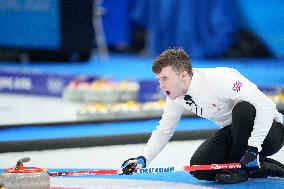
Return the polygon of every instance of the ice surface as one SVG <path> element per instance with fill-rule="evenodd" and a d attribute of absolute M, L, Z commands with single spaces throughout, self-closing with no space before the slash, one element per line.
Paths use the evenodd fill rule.
<path fill-rule="evenodd" d="M 94 168 L 113 169 L 119 168 L 122 162 L 130 157 L 138 154 L 144 144 L 138 144 L 134 145 L 120 145 L 99 147 L 81 148 L 75 148 L 55 150 L 5 153 L 1 154 L 1 159 L 0 168 L 6 168 L 14 166 L 17 160 L 23 157 L 29 156 L 32 160 L 25 165 L 51 169 L 52 168 L 86 168 L 90 169 Z M 93 189 L 92 188 L 100 189 L 109 188 L 107 189 L 125 188 L 135 189 L 144 188 L 153 188 L 158 189 L 177 188 L 181 189 L 186 188 L 210 188 L 210 185 L 204 185 L 195 182 L 189 183 L 175 182 L 171 180 L 165 180 L 157 181 L 149 180 L 149 175 L 147 179 L 132 179 L 100 178 L 89 178 L 80 177 L 82 178 L 59 177 L 51 178 L 51 186 L 53 187 Z M 181 165 L 189 165 L 189 160 L 196 148 L 201 144 L 202 140 L 197 140 L 195 141 L 188 141 L 170 142 L 162 152 L 153 161 L 150 166 L 154 167 L 158 166 Z M 283 149 L 273 156 L 273 158 L 283 163 L 284 163 L 284 150 Z M 282 187 L 283 180 L 280 179 L 280 186 Z M 193 179 L 189 176 L 190 179 Z"/>

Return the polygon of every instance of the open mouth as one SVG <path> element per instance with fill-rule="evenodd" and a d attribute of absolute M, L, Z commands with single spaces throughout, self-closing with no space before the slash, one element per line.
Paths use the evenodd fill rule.
<path fill-rule="evenodd" d="M 166 95 L 169 96 L 170 95 L 170 91 L 165 91 Z"/>

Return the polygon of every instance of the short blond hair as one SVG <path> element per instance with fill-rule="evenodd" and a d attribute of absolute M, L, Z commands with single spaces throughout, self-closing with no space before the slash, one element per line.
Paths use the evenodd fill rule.
<path fill-rule="evenodd" d="M 192 75 L 192 66 L 191 61 L 189 57 L 185 51 L 181 48 L 169 48 L 160 54 L 154 61 L 152 68 L 153 73 L 158 74 L 162 71 L 162 69 L 169 66 L 173 68 L 173 70 L 178 72 L 180 73 L 184 71 L 187 71 L 189 75 Z"/>

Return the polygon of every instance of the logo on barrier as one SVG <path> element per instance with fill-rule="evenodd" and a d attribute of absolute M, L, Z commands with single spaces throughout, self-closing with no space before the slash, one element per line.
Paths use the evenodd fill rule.
<path fill-rule="evenodd" d="M 0 91 L 1 89 L 18 90 L 31 90 L 33 86 L 32 87 L 32 82 L 30 78 L 26 77 L 9 77 L 1 76 L 0 79 Z"/>
<path fill-rule="evenodd" d="M 56 94 L 60 94 L 63 92 L 65 85 L 64 87 L 64 83 L 63 79 L 57 78 L 48 78 L 46 81 L 47 90 L 52 93 Z"/>

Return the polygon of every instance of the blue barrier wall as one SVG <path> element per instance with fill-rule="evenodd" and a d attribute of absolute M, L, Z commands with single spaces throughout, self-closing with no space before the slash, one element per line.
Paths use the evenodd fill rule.
<path fill-rule="evenodd" d="M 235 0 L 236 3 L 238 23 L 239 28 L 251 31 L 259 37 L 267 46 L 273 54 L 277 57 L 284 57 L 284 16 L 283 12 L 284 8 L 284 1 L 280 0 L 260 0 L 256 1 L 252 0 Z"/>
<path fill-rule="evenodd" d="M 49 0 L 45 1 L 31 0 L 30 1 L 24 0 L 6 1 L 8 0 L 0 0 L 0 46 L 9 47 L 25 48 L 48 49 L 56 49 L 60 47 L 60 20 L 59 15 L 60 13 L 59 0 Z"/>
<path fill-rule="evenodd" d="M 277 57 L 284 57 L 284 14 L 281 13 L 284 8 L 284 1 L 280 0 L 261 0 L 257 1 L 251 0 L 229 0 L 203 1 L 193 0 L 189 1 L 185 0 L 158 0 L 154 1 L 148 0 L 105 0 L 102 5 L 105 9 L 106 13 L 102 16 L 107 43 L 111 46 L 130 46 L 131 40 L 132 24 L 137 23 L 145 26 L 149 30 L 148 41 L 150 54 L 156 55 L 166 48 L 171 47 L 183 46 L 193 57 L 205 57 L 219 55 L 229 49 L 234 41 L 232 33 L 239 29 L 249 30 L 258 36 L 267 46 L 272 53 Z M 0 47 L 21 47 L 52 49 L 60 47 L 62 40 L 60 36 L 60 4 L 63 0 L 47 0 L 43 1 L 33 0 L 14 0 L 12 1 L 0 0 Z"/>

